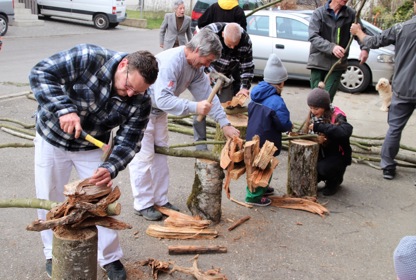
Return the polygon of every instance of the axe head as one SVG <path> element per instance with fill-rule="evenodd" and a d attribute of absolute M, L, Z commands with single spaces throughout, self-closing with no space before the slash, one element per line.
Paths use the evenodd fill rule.
<path fill-rule="evenodd" d="M 211 71 L 209 74 L 211 79 L 212 78 L 218 80 L 218 79 L 223 80 L 221 81 L 225 84 L 227 84 L 231 82 L 230 78 L 229 78 L 222 74 L 216 71 Z"/>

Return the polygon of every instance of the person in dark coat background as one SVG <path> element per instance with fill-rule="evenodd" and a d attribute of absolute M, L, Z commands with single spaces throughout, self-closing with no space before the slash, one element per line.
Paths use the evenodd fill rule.
<path fill-rule="evenodd" d="M 279 155 L 281 148 L 281 132 L 292 131 L 292 123 L 290 119 L 290 113 L 281 95 L 284 84 L 288 77 L 287 72 L 281 61 L 276 54 L 271 54 L 267 62 L 264 72 L 264 80 L 252 89 L 250 96 L 251 100 L 248 106 L 248 123 L 247 127 L 246 140 L 249 141 L 257 134 L 260 138 L 260 147 L 262 147 L 266 140 L 273 142 L 277 149 L 274 156 Z M 274 189 L 269 186 L 267 187 L 257 187 L 253 193 L 247 188 L 246 197 L 245 201 L 249 204 L 259 206 L 268 206 L 272 201 L 265 196 L 274 194 Z"/>

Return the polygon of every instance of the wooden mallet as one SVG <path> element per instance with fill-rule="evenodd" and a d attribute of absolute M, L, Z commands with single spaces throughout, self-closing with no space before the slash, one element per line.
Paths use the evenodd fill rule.
<path fill-rule="evenodd" d="M 216 82 L 207 100 L 207 101 L 211 103 L 217 93 L 224 83 L 229 83 L 230 81 L 230 79 L 224 75 L 220 73 L 215 71 L 211 71 L 210 73 L 210 77 L 216 79 Z M 205 116 L 206 115 L 198 115 L 197 120 L 199 122 L 201 122 Z"/>

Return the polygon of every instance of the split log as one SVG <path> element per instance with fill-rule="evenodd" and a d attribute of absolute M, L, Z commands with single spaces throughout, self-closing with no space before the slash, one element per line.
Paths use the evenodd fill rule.
<path fill-rule="evenodd" d="M 234 229 L 240 225 L 247 221 L 251 218 L 250 216 L 246 216 L 240 219 L 228 228 L 228 231 L 230 231 Z"/>
<path fill-rule="evenodd" d="M 313 196 L 317 196 L 317 164 L 319 148 L 318 143 L 308 140 L 298 139 L 300 140 L 293 140 L 289 142 L 288 163 L 287 195 L 296 197 Z"/>
<path fill-rule="evenodd" d="M 184 246 L 178 245 L 176 246 L 168 246 L 168 251 L 169 255 L 190 254 L 198 254 L 217 253 L 226 253 L 228 249 L 224 246 Z"/>
<path fill-rule="evenodd" d="M 97 248 L 98 236 L 96 227 L 91 227 L 83 229 L 74 229 L 64 226 L 64 227 L 56 227 L 54 231 L 52 253 L 52 279 L 97 279 Z"/>
<path fill-rule="evenodd" d="M 187 208 L 191 211 L 192 215 L 201 217 L 203 219 L 210 220 L 215 224 L 220 223 L 221 215 L 222 182 L 224 177 L 224 173 L 218 162 L 201 159 L 196 159 L 195 164 L 195 177 L 191 193 L 187 201 Z"/>
<path fill-rule="evenodd" d="M 252 180 L 253 179 L 252 174 L 254 169 L 253 167 L 253 163 L 255 158 L 259 152 L 260 150 L 260 139 L 258 135 L 255 135 L 252 139 L 251 141 L 247 141 L 244 146 L 244 160 L 246 168 L 246 172 L 247 184 L 248 187 L 251 192 L 254 192 L 254 188 Z"/>
<path fill-rule="evenodd" d="M 218 232 L 214 230 L 208 229 L 198 229 L 186 228 L 170 227 L 166 227 L 158 225 L 150 225 L 145 232 L 150 236 L 158 238 L 175 239 L 179 239 L 183 240 L 190 239 L 214 239 L 218 236 Z"/>

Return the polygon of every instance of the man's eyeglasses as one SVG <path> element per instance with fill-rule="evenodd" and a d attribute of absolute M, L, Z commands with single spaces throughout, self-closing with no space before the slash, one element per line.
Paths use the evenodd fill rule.
<path fill-rule="evenodd" d="M 127 68 L 126 77 L 125 87 L 128 91 L 129 90 L 133 92 L 133 95 L 144 95 L 145 91 L 136 91 L 133 87 L 128 84 L 128 77 L 129 71 Z"/>

